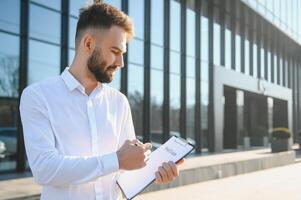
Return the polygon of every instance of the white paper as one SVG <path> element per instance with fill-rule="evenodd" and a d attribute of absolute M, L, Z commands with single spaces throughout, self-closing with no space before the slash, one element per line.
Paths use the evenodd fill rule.
<path fill-rule="evenodd" d="M 186 154 L 187 155 L 194 147 L 181 139 L 174 136 L 165 143 L 153 152 L 151 153 L 148 161 L 145 167 L 137 170 L 133 170 L 127 171 L 121 174 L 117 181 L 117 182 L 127 199 L 131 199 L 141 192 L 147 186 L 153 181 L 155 180 L 155 172 L 158 171 L 158 167 L 162 166 L 163 162 L 167 162 L 171 161 L 176 162 L 183 158 Z"/>

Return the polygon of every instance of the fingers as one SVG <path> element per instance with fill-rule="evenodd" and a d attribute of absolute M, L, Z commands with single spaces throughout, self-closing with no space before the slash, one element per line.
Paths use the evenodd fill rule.
<path fill-rule="evenodd" d="M 158 170 L 155 175 L 156 176 L 156 180 L 155 183 L 160 184 L 171 182 L 173 180 L 177 177 L 179 176 L 179 171 L 177 165 L 173 162 L 169 162 L 167 163 L 163 163 L 162 166 L 159 167 Z"/>

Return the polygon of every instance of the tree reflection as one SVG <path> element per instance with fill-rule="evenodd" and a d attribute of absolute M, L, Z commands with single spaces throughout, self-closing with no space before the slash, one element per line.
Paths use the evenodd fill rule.
<path fill-rule="evenodd" d="M 17 56 L 8 56 L 4 57 L 1 57 L 0 60 L 0 96 L 9 97 L 18 97 L 18 93 L 19 77 L 18 78 L 19 72 L 19 60 Z"/>

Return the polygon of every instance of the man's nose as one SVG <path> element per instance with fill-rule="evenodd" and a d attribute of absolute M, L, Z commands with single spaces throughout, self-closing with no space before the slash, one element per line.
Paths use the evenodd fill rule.
<path fill-rule="evenodd" d="M 125 67 L 124 66 L 124 64 L 123 55 L 121 54 L 122 55 L 118 55 L 116 58 L 116 65 L 121 68 Z"/>

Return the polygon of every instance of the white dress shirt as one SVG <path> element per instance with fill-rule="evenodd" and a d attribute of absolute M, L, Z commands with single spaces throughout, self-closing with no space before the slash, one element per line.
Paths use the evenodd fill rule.
<path fill-rule="evenodd" d="M 46 80 L 29 86 L 23 92 L 21 98 L 20 109 L 27 155 L 30 167 L 32 171 L 35 181 L 43 186 L 41 197 L 42 200 L 95 200 L 120 199 L 121 193 L 115 182 L 119 167 L 116 151 L 121 147 L 125 140 L 135 138 L 135 136 L 129 104 L 126 97 L 118 91 L 103 84 L 99 84 L 90 95 L 86 95 L 84 87 L 72 76 L 67 67 L 61 75 Z"/>

